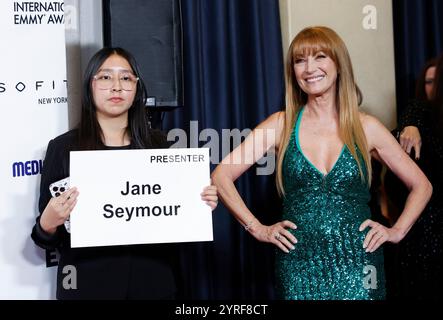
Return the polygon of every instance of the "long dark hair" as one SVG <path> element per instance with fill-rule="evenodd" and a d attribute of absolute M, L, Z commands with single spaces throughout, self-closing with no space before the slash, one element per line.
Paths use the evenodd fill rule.
<path fill-rule="evenodd" d="M 427 61 L 424 67 L 418 77 L 416 83 L 416 99 L 419 101 L 429 101 L 429 100 L 426 93 L 425 87 L 426 83 L 425 84 L 426 78 L 426 74 L 429 68 L 434 67 L 437 65 L 437 58 L 434 58 L 428 61 Z M 435 81 L 434 79 L 434 83 L 435 85 Z"/>
<path fill-rule="evenodd" d="M 116 47 L 107 47 L 98 51 L 90 60 L 84 74 L 83 81 L 82 105 L 80 122 L 78 126 L 78 140 L 79 148 L 83 150 L 93 150 L 103 148 L 104 144 L 102 138 L 102 130 L 97 119 L 96 108 L 93 97 L 92 90 L 92 81 L 101 66 L 107 58 L 114 54 L 126 59 L 135 75 L 140 78 L 137 84 L 135 97 L 133 103 L 128 112 L 128 125 L 126 129 L 127 133 L 131 140 L 131 144 L 136 148 L 147 148 L 151 146 L 151 141 L 149 133 L 145 104 L 147 95 L 145 85 L 140 77 L 140 73 L 138 65 L 132 54 L 122 48 Z"/>
<path fill-rule="evenodd" d="M 434 91 L 433 89 L 434 95 L 432 101 L 432 116 L 431 118 L 433 122 L 433 133 L 440 138 L 440 140 L 443 144 L 443 54 L 438 60 L 436 66 L 436 70 L 434 86 Z"/>

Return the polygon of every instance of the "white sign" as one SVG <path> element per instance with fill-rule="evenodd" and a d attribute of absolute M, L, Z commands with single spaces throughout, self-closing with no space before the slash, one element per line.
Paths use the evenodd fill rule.
<path fill-rule="evenodd" d="M 70 153 L 70 185 L 79 189 L 78 203 L 71 214 L 71 247 L 101 246 L 155 243 L 213 241 L 211 208 L 202 200 L 200 195 L 204 188 L 210 184 L 209 169 L 209 149 L 186 149 L 115 150 L 95 151 L 75 151 Z"/>

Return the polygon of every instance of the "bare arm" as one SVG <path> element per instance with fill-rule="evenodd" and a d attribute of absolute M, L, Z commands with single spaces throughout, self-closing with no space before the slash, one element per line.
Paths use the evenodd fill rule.
<path fill-rule="evenodd" d="M 234 181 L 240 176 L 268 152 L 276 152 L 278 149 L 278 142 L 282 133 L 283 125 L 283 113 L 275 113 L 268 118 L 256 127 L 243 143 L 226 156 L 216 168 L 212 174 L 212 183 L 217 186 L 220 199 L 239 222 L 259 241 L 268 242 L 275 244 L 282 250 L 286 252 L 290 249 L 294 248 L 293 243 L 298 242 L 295 238 L 286 228 L 296 228 L 295 224 L 289 221 L 285 221 L 277 223 L 271 226 L 263 226 L 247 207 L 234 185 Z"/>
<path fill-rule="evenodd" d="M 368 233 L 364 242 L 364 247 L 371 252 L 375 250 L 385 241 L 396 243 L 403 239 L 424 209 L 432 194 L 432 187 L 429 181 L 424 174 L 419 168 L 404 151 L 387 129 L 375 118 L 367 115 L 361 117 L 367 139 L 369 151 L 377 153 L 380 158 L 390 169 L 395 174 L 400 178 L 410 191 L 404 209 L 402 213 L 392 228 L 387 228 L 370 220 L 365 221 L 360 228 L 362 230 L 369 226 L 372 228 Z"/>

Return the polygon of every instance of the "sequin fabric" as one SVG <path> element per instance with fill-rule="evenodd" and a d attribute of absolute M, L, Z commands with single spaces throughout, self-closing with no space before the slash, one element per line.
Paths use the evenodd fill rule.
<path fill-rule="evenodd" d="M 370 195 L 367 184 L 361 181 L 358 165 L 348 149 L 344 147 L 333 168 L 326 176 L 315 168 L 303 154 L 298 143 L 298 131 L 303 109 L 299 115 L 285 155 L 283 172 L 285 193 L 283 208 L 283 218 L 292 221 L 297 225 L 297 230 L 291 231 L 296 237 L 298 242 L 289 254 L 277 249 L 276 262 L 276 271 L 277 295 L 278 299 L 303 300 L 376 300 L 385 298 L 385 284 L 383 260 L 383 253 L 381 247 L 373 253 L 366 253 L 363 244 L 364 238 L 369 229 L 360 232 L 359 227 L 364 220 L 371 218 L 368 203 Z"/>

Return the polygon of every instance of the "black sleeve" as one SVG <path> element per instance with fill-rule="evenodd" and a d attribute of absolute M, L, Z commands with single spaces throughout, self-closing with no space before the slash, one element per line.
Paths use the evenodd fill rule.
<path fill-rule="evenodd" d="M 398 129 L 400 133 L 405 127 L 410 126 L 414 126 L 418 128 L 422 132 L 425 122 L 425 115 L 427 106 L 423 103 L 416 100 L 410 100 L 406 108 L 399 119 Z"/>
<path fill-rule="evenodd" d="M 167 135 L 162 131 L 155 129 L 151 129 L 149 133 L 150 134 L 153 147 L 153 148 L 164 149 L 169 148 L 172 144 L 172 142 L 169 142 L 167 139 Z"/>
<path fill-rule="evenodd" d="M 40 186 L 39 209 L 40 214 L 36 219 L 36 223 L 32 230 L 31 237 L 38 246 L 45 249 L 55 249 L 61 242 L 61 230 L 59 230 L 65 226 L 62 225 L 58 227 L 56 232 L 52 235 L 45 232 L 40 225 L 40 218 L 50 199 L 52 198 L 49 190 L 49 184 L 67 177 L 70 174 L 64 172 L 66 160 L 66 153 L 60 145 L 53 140 L 51 140 L 48 145 L 46 155 L 43 164 Z"/>
<path fill-rule="evenodd" d="M 37 217 L 36 222 L 32 230 L 31 237 L 35 243 L 35 244 L 44 249 L 48 250 L 52 250 L 58 247 L 61 242 L 61 238 L 59 229 L 58 228 L 54 234 L 49 234 L 44 231 L 41 227 L 40 222 L 40 217 L 41 216 Z"/>

